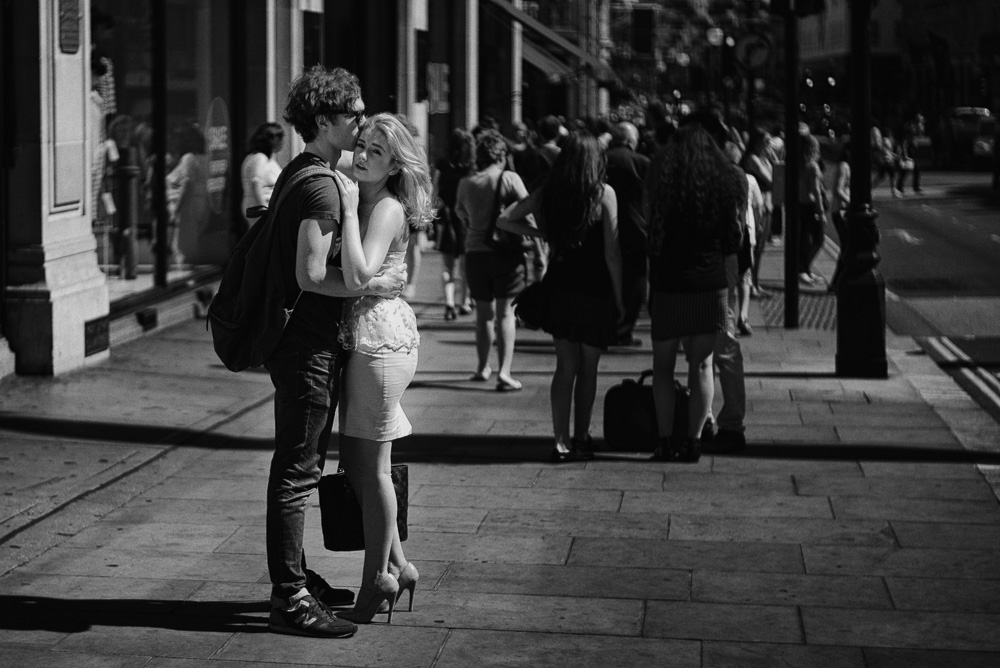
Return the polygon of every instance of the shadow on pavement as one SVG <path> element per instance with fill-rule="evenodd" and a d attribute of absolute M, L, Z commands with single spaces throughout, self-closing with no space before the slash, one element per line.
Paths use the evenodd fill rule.
<path fill-rule="evenodd" d="M 270 450 L 274 445 L 271 438 L 254 438 L 149 425 L 124 425 L 111 423 L 0 415 L 0 428 L 27 433 L 109 441 L 156 444 L 212 449 Z M 425 463 L 471 462 L 484 463 L 547 462 L 552 445 L 551 436 L 521 435 L 479 435 L 444 433 L 419 433 L 395 441 L 393 448 L 393 459 L 398 462 Z M 760 459 L 890 461 L 985 464 L 1000 465 L 1000 453 L 971 451 L 959 448 L 918 447 L 869 443 L 815 444 L 808 443 L 756 444 L 751 443 L 742 452 L 718 456 Z M 598 451 L 597 460 L 640 461 L 647 456 L 641 452 Z M 330 445 L 331 458 L 337 452 L 339 439 L 334 433 Z M 445 382 L 426 384 L 456 390 Z"/>
<path fill-rule="evenodd" d="M 201 632 L 231 632 L 254 633 L 267 632 L 269 605 L 267 601 L 182 601 L 127 599 L 67 599 L 27 596 L 0 596 L 0 608 L 4 611 L 0 618 L 0 629 L 26 631 L 42 630 L 63 633 L 82 633 L 95 626 L 118 627 L 142 627 Z"/>

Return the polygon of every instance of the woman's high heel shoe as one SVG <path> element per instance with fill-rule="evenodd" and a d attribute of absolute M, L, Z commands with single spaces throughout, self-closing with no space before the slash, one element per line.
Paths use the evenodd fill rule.
<path fill-rule="evenodd" d="M 400 572 L 397 578 L 399 588 L 396 597 L 396 604 L 402 596 L 404 591 L 409 590 L 409 602 L 408 611 L 412 612 L 413 606 L 413 598 L 416 584 L 419 578 L 419 574 L 412 562 L 408 562 Z"/>
<path fill-rule="evenodd" d="M 391 619 L 395 603 L 398 597 L 399 583 L 393 576 L 386 574 L 370 586 L 363 586 L 358 594 L 354 610 L 336 613 L 338 617 L 357 623 L 370 623 L 372 619 L 379 610 L 384 601 L 387 605 L 388 618 L 387 623 L 391 624 Z"/>
<path fill-rule="evenodd" d="M 457 314 L 456 310 L 454 306 L 445 306 L 444 321 L 453 321 L 457 319 Z"/>

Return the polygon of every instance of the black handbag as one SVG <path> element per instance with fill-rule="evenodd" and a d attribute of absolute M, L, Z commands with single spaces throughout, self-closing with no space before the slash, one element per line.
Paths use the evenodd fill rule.
<path fill-rule="evenodd" d="M 362 512 L 360 502 L 344 471 L 339 469 L 337 473 L 323 476 L 319 484 L 319 497 L 323 538 L 326 549 L 333 551 L 353 551 L 364 550 L 365 546 Z M 397 527 L 400 541 L 405 541 L 408 536 L 407 520 L 408 504 L 408 468 L 406 464 L 398 464 L 391 467 L 391 477 L 397 501 Z"/>
<path fill-rule="evenodd" d="M 614 451 L 649 452 L 657 447 L 659 440 L 652 385 L 645 382 L 647 378 L 651 378 L 654 372 L 650 369 L 642 372 L 637 380 L 628 378 L 609 389 L 604 399 L 603 436 L 606 449 Z M 683 439 L 686 435 L 688 424 L 688 411 L 691 390 L 675 379 L 676 393 L 673 438 Z"/>
<path fill-rule="evenodd" d="M 526 286 L 515 298 L 512 303 L 516 316 L 526 328 L 534 330 L 541 329 L 545 322 L 548 309 L 548 299 L 546 290 L 543 282 L 539 281 Z"/>

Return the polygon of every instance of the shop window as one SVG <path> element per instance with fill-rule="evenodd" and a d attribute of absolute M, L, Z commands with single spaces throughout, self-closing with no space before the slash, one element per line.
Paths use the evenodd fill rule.
<path fill-rule="evenodd" d="M 91 25 L 93 89 L 92 94 L 93 195 L 91 208 L 101 267 L 108 276 L 112 300 L 152 288 L 156 265 L 165 255 L 167 283 L 189 279 L 194 274 L 214 269 L 227 259 L 233 236 L 231 199 L 233 151 L 228 111 L 231 97 L 230 0 L 165 0 L 165 31 L 166 92 L 153 96 L 152 0 L 91 0 Z M 166 99 L 166 182 L 154 183 L 153 98 Z M 167 253 L 156 253 L 157 225 L 166 224 Z M 154 190 L 165 189 L 165 211 L 153 211 Z"/>

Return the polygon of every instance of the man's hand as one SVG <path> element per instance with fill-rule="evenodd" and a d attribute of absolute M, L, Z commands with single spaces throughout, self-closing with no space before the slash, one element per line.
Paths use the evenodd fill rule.
<path fill-rule="evenodd" d="M 364 293 L 389 298 L 395 298 L 400 296 L 406 284 L 407 279 L 406 264 L 391 265 L 382 273 L 373 278 L 365 288 Z"/>

